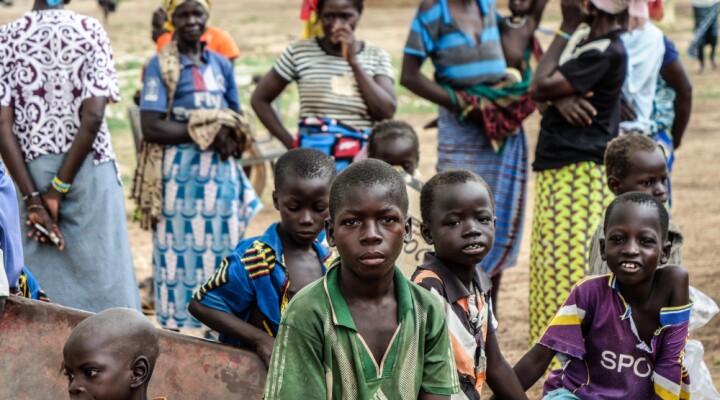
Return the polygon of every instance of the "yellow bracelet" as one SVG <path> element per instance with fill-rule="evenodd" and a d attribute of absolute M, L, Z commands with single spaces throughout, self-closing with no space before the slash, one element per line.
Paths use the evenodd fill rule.
<path fill-rule="evenodd" d="M 66 193 L 70 190 L 71 184 L 63 182 L 56 176 L 51 180 L 51 185 L 54 189 L 60 193 L 64 194 Z"/>
<path fill-rule="evenodd" d="M 566 40 L 570 40 L 571 36 L 571 35 L 565 32 L 560 29 L 557 29 L 556 34 L 557 35 Z"/>

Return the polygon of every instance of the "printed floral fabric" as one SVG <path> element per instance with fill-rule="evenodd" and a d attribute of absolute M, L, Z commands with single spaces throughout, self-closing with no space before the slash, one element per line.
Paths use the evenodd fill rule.
<path fill-rule="evenodd" d="M 119 101 L 119 91 L 109 39 L 100 22 L 92 18 L 67 10 L 31 11 L 7 25 L 0 27 L 0 105 L 14 108 L 14 133 L 18 138 L 26 163 L 44 154 L 60 154 L 68 151 L 80 127 L 81 105 L 84 100 L 93 97 L 107 97 L 110 102 Z M 104 120 L 93 146 L 93 160 L 95 165 L 115 159 L 107 126 Z"/>

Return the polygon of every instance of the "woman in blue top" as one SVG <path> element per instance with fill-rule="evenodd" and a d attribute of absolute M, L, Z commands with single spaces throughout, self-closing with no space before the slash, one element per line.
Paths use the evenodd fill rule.
<path fill-rule="evenodd" d="M 239 147 L 228 127 L 222 129 L 209 149 L 202 151 L 192 140 L 188 131 L 188 121 L 193 111 L 200 109 L 228 109 L 239 112 L 240 106 L 231 63 L 221 55 L 205 49 L 200 39 L 205 30 L 209 8 L 206 0 L 178 0 L 169 13 L 175 27 L 180 73 L 170 108 L 168 109 L 168 89 L 162 73 L 166 68 L 160 64 L 166 59 L 157 56 L 150 61 L 146 70 L 140 108 L 144 139 L 149 142 L 164 145 L 162 172 L 163 205 L 162 215 L 153 228 L 153 254 L 152 261 L 155 284 L 155 303 L 159 323 L 167 328 L 200 327 L 200 323 L 189 315 L 187 306 L 194 292 L 212 275 L 222 259 L 228 256 L 242 237 L 249 220 L 259 206 L 257 196 L 235 159 L 239 154 Z"/>
<path fill-rule="evenodd" d="M 462 169 L 471 171 L 483 177 L 491 187 L 495 197 L 497 221 L 496 241 L 492 250 L 482 263 L 483 268 L 493 279 L 493 295 L 498 292 L 502 271 L 516 264 L 521 239 L 528 167 L 528 154 L 527 139 L 522 128 L 514 135 L 508 135 L 502 151 L 496 152 L 490 139 L 486 134 L 477 110 L 470 113 L 467 119 L 461 118 L 462 110 L 451 97 L 451 91 L 457 94 L 481 85 L 490 86 L 504 79 L 507 67 L 498 30 L 495 0 L 425 0 L 421 4 L 411 27 L 404 54 L 401 78 L 401 84 L 416 94 L 439 106 L 438 132 L 438 172 L 450 169 Z M 420 73 L 421 66 L 429 56 L 435 68 L 435 82 Z"/>

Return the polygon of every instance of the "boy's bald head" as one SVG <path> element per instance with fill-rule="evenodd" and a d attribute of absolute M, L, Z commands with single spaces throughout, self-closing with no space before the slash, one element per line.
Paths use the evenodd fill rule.
<path fill-rule="evenodd" d="M 112 308 L 100 312 L 86 319 L 77 325 L 66 342 L 64 349 L 64 354 L 74 351 L 75 347 L 81 343 L 86 349 L 112 349 L 117 356 L 126 358 L 123 362 L 130 364 L 137 358 L 143 356 L 147 358 L 150 368 L 150 375 L 152 374 L 159 352 L 159 339 L 157 330 L 148 319 L 140 312 L 125 308 Z"/>

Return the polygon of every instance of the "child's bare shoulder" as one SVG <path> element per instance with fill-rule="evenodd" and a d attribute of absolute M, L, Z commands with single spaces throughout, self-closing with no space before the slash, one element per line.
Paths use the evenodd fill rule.
<path fill-rule="evenodd" d="M 678 265 L 667 265 L 657 269 L 655 283 L 655 288 L 667 301 L 665 306 L 673 307 L 686 305 L 688 301 L 689 291 L 689 275 L 686 269 Z"/>
<path fill-rule="evenodd" d="M 657 277 L 656 282 L 661 287 L 686 287 L 689 283 L 689 275 L 686 269 L 679 265 L 666 265 L 657 269 L 656 273 Z"/>

